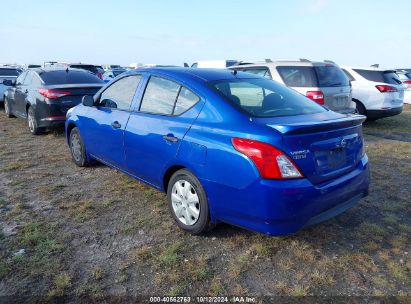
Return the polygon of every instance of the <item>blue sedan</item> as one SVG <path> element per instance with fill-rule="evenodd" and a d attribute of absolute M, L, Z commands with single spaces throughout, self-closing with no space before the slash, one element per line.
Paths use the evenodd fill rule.
<path fill-rule="evenodd" d="M 102 162 L 166 193 L 170 213 L 179 227 L 193 234 L 200 234 L 219 222 L 225 222 L 270 235 L 283 235 L 295 233 L 302 228 L 331 218 L 353 206 L 369 192 L 369 164 L 364 149 L 362 130 L 364 116 L 340 114 L 329 110 L 298 93 L 280 84 L 251 74 L 224 70 L 174 68 L 151 68 L 128 71 L 100 90 L 94 97 L 85 96 L 82 103 L 67 113 L 66 134 L 73 161 L 79 166 L 86 166 L 95 161 Z"/>

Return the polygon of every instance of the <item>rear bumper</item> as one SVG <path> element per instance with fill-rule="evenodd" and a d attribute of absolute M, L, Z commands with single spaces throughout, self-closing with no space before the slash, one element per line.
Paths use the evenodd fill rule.
<path fill-rule="evenodd" d="M 218 185 L 205 181 L 201 181 L 208 195 L 212 220 L 225 222 L 270 235 L 286 235 L 295 233 L 305 226 L 312 225 L 333 217 L 345 211 L 358 203 L 360 199 L 368 194 L 369 180 L 369 171 L 368 158 L 366 154 L 354 170 L 347 174 L 321 184 L 315 185 L 306 179 L 284 181 L 264 180 L 260 179 L 245 189 L 234 189 L 220 184 Z"/>
<path fill-rule="evenodd" d="M 400 106 L 400 107 L 384 109 L 374 110 L 367 110 L 367 118 L 370 119 L 377 119 L 397 115 L 401 113 L 403 109 L 403 106 Z"/>
<path fill-rule="evenodd" d="M 64 116 L 62 117 L 49 117 L 43 118 L 38 121 L 38 126 L 44 128 L 54 128 L 63 127 L 65 123 L 65 118 Z"/>

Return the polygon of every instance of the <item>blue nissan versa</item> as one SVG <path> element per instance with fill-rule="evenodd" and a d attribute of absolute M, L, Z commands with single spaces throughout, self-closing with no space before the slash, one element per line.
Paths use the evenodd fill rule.
<path fill-rule="evenodd" d="M 200 234 L 218 222 L 225 222 L 272 235 L 293 234 L 303 227 L 331 218 L 353 206 L 368 193 L 369 179 L 368 158 L 364 151 L 362 127 L 365 116 L 340 114 L 329 110 L 285 86 L 252 74 L 226 70 L 171 68 L 150 68 L 127 72 L 103 88 L 93 97 L 85 96 L 82 103 L 67 112 L 66 133 L 73 160 L 79 166 L 85 166 L 96 160 L 122 171 L 166 193 L 170 211 L 178 226 L 191 233 Z"/>

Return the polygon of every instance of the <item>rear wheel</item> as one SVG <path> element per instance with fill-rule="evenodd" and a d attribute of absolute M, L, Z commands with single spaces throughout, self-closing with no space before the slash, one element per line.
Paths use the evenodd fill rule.
<path fill-rule="evenodd" d="M 207 196 L 199 180 L 188 170 L 182 169 L 173 174 L 169 182 L 167 192 L 167 199 L 170 211 L 178 226 L 182 229 L 194 235 L 200 234 L 205 232 L 211 228 Z"/>
<path fill-rule="evenodd" d="M 11 112 L 9 104 L 6 97 L 4 97 L 4 109 L 6 116 L 6 117 L 11 118 L 15 116 L 11 114 Z"/>
<path fill-rule="evenodd" d="M 30 132 L 34 135 L 38 135 L 42 133 L 43 131 L 43 129 L 38 127 L 38 125 L 37 120 L 35 116 L 34 109 L 31 107 L 29 107 L 27 113 L 27 120 Z"/>
<path fill-rule="evenodd" d="M 359 114 L 362 115 L 366 116 L 367 114 L 367 112 L 364 106 L 361 102 L 357 101 L 355 101 L 356 105 L 356 109 Z"/>
<path fill-rule="evenodd" d="M 69 140 L 70 151 L 72 156 L 73 161 L 76 165 L 80 167 L 84 167 L 89 166 L 89 163 L 87 159 L 85 147 L 83 140 L 77 127 L 75 127 L 71 130 Z"/>

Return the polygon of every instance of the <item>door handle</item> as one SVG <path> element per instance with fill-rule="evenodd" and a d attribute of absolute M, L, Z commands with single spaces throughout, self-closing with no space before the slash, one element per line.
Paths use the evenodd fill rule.
<path fill-rule="evenodd" d="M 121 128 L 121 124 L 117 121 L 116 121 L 112 123 L 111 122 L 111 126 L 116 129 L 117 129 Z"/>
<path fill-rule="evenodd" d="M 164 140 L 169 141 L 174 143 L 178 141 L 178 138 L 176 137 L 172 134 L 166 134 L 168 135 L 164 135 L 163 138 Z"/>

